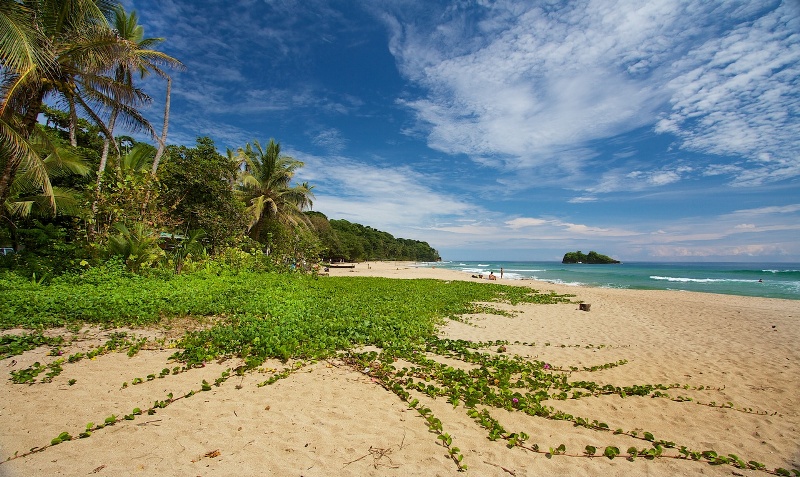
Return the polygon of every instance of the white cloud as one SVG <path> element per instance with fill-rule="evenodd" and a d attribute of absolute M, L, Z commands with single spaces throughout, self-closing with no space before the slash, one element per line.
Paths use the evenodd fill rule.
<path fill-rule="evenodd" d="M 641 57 L 653 56 L 647 51 L 631 54 L 632 47 L 648 36 L 657 12 L 645 12 L 652 7 L 636 5 L 601 7 L 595 4 L 581 5 L 559 12 L 555 17 L 541 8 L 529 8 L 514 17 L 504 17 L 510 21 L 483 44 L 472 38 L 456 37 L 474 48 L 468 51 L 447 41 L 462 18 L 457 17 L 445 25 L 450 31 L 443 40 L 440 25 L 428 33 L 440 42 L 425 42 L 425 33 L 412 28 L 402 30 L 395 21 L 393 49 L 405 74 L 429 89 L 430 95 L 403 103 L 416 112 L 419 119 L 430 126 L 429 143 L 434 148 L 451 153 L 465 153 L 476 157 L 500 155 L 509 168 L 539 166 L 558 158 L 566 169 L 592 155 L 570 153 L 592 139 L 604 138 L 645 124 L 650 121 L 658 104 L 666 98 L 626 72 L 626 65 L 640 64 Z M 521 7 L 513 2 L 498 2 L 486 15 L 502 15 L 507 9 Z M 630 15 L 613 16 L 617 10 L 627 10 Z M 659 8 L 671 8 L 666 1 Z M 563 164 L 565 155 L 571 162 Z"/>
<path fill-rule="evenodd" d="M 429 146 L 451 154 L 466 154 L 482 164 L 509 170 L 532 168 L 572 180 L 594 154 L 592 141 L 624 134 L 642 126 L 653 126 L 657 132 L 675 134 L 685 150 L 740 158 L 735 165 L 718 165 L 696 170 L 707 175 L 729 175 L 736 185 L 753 185 L 800 176 L 799 120 L 800 98 L 795 90 L 800 73 L 800 40 L 797 14 L 786 4 L 737 1 L 695 2 L 586 0 L 551 5 L 509 0 L 466 6 L 462 5 L 424 15 L 435 23 L 420 22 L 420 10 L 405 2 L 394 2 L 398 12 L 382 15 L 390 31 L 390 47 L 404 75 L 427 91 L 424 96 L 402 100 L 426 128 Z M 648 177 L 638 187 L 657 187 L 677 182 L 690 174 L 666 170 Z M 600 184 L 589 190 L 596 193 L 619 190 L 619 185 Z M 760 161 L 760 153 L 771 153 L 772 161 Z M 668 115 L 658 112 L 670 106 Z"/>
<path fill-rule="evenodd" d="M 656 132 L 669 132 L 678 136 L 684 149 L 712 154 L 738 156 L 748 160 L 735 165 L 710 167 L 706 175 L 733 174 L 734 185 L 759 185 L 800 175 L 800 146 L 796 139 L 800 134 L 800 124 L 796 112 L 800 107 L 800 97 L 797 93 L 797 82 L 800 77 L 800 20 L 794 8 L 784 3 L 753 22 L 742 22 L 720 36 L 712 38 L 688 52 L 685 59 L 674 64 L 679 73 L 666 86 L 673 91 L 671 102 L 672 111 L 657 124 Z"/>
<path fill-rule="evenodd" d="M 576 197 L 569 200 L 568 199 L 568 203 L 585 203 L 596 202 L 597 198 L 596 197 L 586 196 L 582 196 L 580 197 Z"/>
<path fill-rule="evenodd" d="M 340 131 L 335 128 L 328 128 L 312 134 L 312 141 L 315 145 L 326 148 L 331 154 L 337 154 L 343 150 L 347 144 L 347 140 L 343 138 Z"/>
<path fill-rule="evenodd" d="M 550 220 L 546 220 L 534 218 L 516 218 L 506 222 L 506 225 L 512 229 L 516 229 L 528 227 L 534 227 L 542 225 L 550 224 L 553 222 Z"/>
<path fill-rule="evenodd" d="M 426 184 L 433 179 L 405 167 L 383 167 L 340 156 L 317 157 L 297 151 L 286 151 L 290 155 L 302 161 L 307 165 L 298 172 L 298 180 L 314 183 L 320 192 L 315 194 L 314 207 L 332 218 L 343 219 L 372 226 L 402 237 L 427 235 L 419 230 L 448 230 L 452 232 L 469 230 L 473 225 L 458 227 L 443 226 L 458 219 L 493 215 L 480 206 L 465 201 L 454 195 L 439 192 Z"/>
<path fill-rule="evenodd" d="M 692 172 L 693 168 L 679 165 L 673 167 L 647 171 L 639 170 L 635 170 L 630 172 L 620 169 L 613 169 L 602 173 L 596 184 L 586 188 L 586 191 L 592 193 L 606 193 L 622 191 L 631 192 L 646 190 L 655 187 L 659 187 L 671 184 L 679 181 Z"/>
<path fill-rule="evenodd" d="M 619 237 L 639 235 L 639 232 L 615 228 L 606 228 L 572 223 L 556 219 L 544 219 L 524 217 L 507 220 L 505 223 L 508 228 L 515 230 L 529 228 L 540 228 L 566 231 L 571 234 L 584 235 L 603 237 Z"/>
<path fill-rule="evenodd" d="M 750 215 L 762 215 L 785 214 L 790 214 L 800 212 L 800 204 L 787 204 L 789 205 L 777 206 L 769 206 L 750 209 L 744 209 L 738 210 L 732 213 L 733 216 Z"/>

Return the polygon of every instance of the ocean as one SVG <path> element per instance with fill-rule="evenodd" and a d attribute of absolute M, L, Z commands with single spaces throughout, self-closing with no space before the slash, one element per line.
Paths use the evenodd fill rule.
<path fill-rule="evenodd" d="M 633 262 L 605 265 L 575 264 L 563 264 L 559 262 L 470 261 L 445 261 L 434 263 L 420 263 L 416 266 L 444 268 L 461 271 L 467 274 L 487 274 L 492 270 L 499 278 L 500 268 L 504 269 L 504 279 L 516 280 L 530 278 L 558 284 L 612 288 L 639 289 L 679 290 L 736 295 L 792 299 L 800 300 L 800 264 L 786 263 L 721 262 L 717 263 Z"/>

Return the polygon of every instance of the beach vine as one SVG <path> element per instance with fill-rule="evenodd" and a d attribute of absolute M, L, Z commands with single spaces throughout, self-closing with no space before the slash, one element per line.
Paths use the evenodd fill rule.
<path fill-rule="evenodd" d="M 490 409 L 501 409 L 557 421 L 570 421 L 575 426 L 601 432 L 627 436 L 635 441 L 646 442 L 650 446 L 632 445 L 625 450 L 625 458 L 630 461 L 637 459 L 677 459 L 706 462 L 712 465 L 725 465 L 783 476 L 800 475 L 800 470 L 768 467 L 761 462 L 744 459 L 733 453 L 722 455 L 713 450 L 698 450 L 656 437 L 652 432 L 612 428 L 607 423 L 566 413 L 544 403 L 551 400 L 555 401 L 604 395 L 633 396 L 670 399 L 676 402 L 694 402 L 701 405 L 724 408 L 759 415 L 778 415 L 770 412 L 736 407 L 730 402 L 722 404 L 698 402 L 682 395 L 672 399 L 666 391 L 671 389 L 722 390 L 708 386 L 693 386 L 677 384 L 642 384 L 619 386 L 588 381 L 569 381 L 569 376 L 577 367 L 559 368 L 542 361 L 528 361 L 517 355 L 505 356 L 507 342 L 476 343 L 462 340 L 433 338 L 426 339 L 425 346 L 417 349 L 392 348 L 379 351 L 349 353 L 342 359 L 356 370 L 363 370 L 406 403 L 412 409 L 425 409 L 425 420 L 439 422 L 414 394 L 423 395 L 432 399 L 443 397 L 455 408 L 463 406 L 467 415 L 478 425 L 487 431 L 487 439 L 492 441 L 503 440 L 510 449 L 516 447 L 551 458 L 555 456 L 591 458 L 601 455 L 611 460 L 624 454 L 619 447 L 611 445 L 601 447 L 586 445 L 582 452 L 568 452 L 564 444 L 541 446 L 537 443 L 529 443 L 530 435 L 523 431 L 510 432 L 490 414 Z M 437 356 L 460 360 L 465 364 L 478 366 L 467 370 L 446 365 L 429 356 Z M 595 366 L 583 367 L 581 371 L 592 372 L 624 365 L 626 360 Z M 458 471 L 467 469 L 459 448 Z M 498 345 L 497 354 L 477 350 Z M 398 369 L 397 362 L 408 363 Z M 443 438 L 439 430 L 437 439 Z"/>
<path fill-rule="evenodd" d="M 682 459 L 782 475 L 800 475 L 798 471 L 774 467 L 733 454 L 721 455 L 710 449 L 696 449 L 640 429 L 624 429 L 590 417 L 573 415 L 557 408 L 559 402 L 606 395 L 622 398 L 634 396 L 728 409 L 758 415 L 776 415 L 775 411 L 746 408 L 696 397 L 723 387 L 674 383 L 643 383 L 621 386 L 599 380 L 571 379 L 575 373 L 596 373 L 629 364 L 625 358 L 579 366 L 560 365 L 511 353 L 511 347 L 578 347 L 595 350 L 613 347 L 605 344 L 525 343 L 502 341 L 475 342 L 437 338 L 437 330 L 448 318 L 470 323 L 470 315 L 492 313 L 514 320 L 517 313 L 492 305 L 500 302 L 506 305 L 571 303 L 571 297 L 490 283 L 428 280 L 399 280 L 359 277 L 315 278 L 246 272 L 229 274 L 199 273 L 167 279 L 111 277 L 100 286 L 78 280 L 26 288 L 20 282 L 6 283 L 0 310 L 0 328 L 25 327 L 36 331 L 0 338 L 0 355 L 4 360 L 41 346 L 50 346 L 54 361 L 11 371 L 10 378 L 13 383 L 44 384 L 54 380 L 68 364 L 120 351 L 132 356 L 147 348 L 175 348 L 174 363 L 143 376 L 132 376 L 121 388 L 175 376 L 211 362 L 237 358 L 242 364 L 225 370 L 214 380 L 203 380 L 198 387 L 178 396 L 170 395 L 127 412 L 113 413 L 81 429 L 62 431 L 47 444 L 8 458 L 23 457 L 72 440 L 86 438 L 106 427 L 156 414 L 174 402 L 225 385 L 232 378 L 263 370 L 268 358 L 286 363 L 282 370 L 269 369 L 270 376 L 256 385 L 267 386 L 286 378 L 316 360 L 341 361 L 393 393 L 417 413 L 460 472 L 470 465 L 447 423 L 433 413 L 431 400 L 444 399 L 487 433 L 485 438 L 551 458 Z M 191 330 L 173 342 L 149 341 L 131 334 L 112 332 L 102 346 L 64 356 L 69 342 L 42 334 L 43 326 L 64 326 L 74 333 L 87 323 L 106 327 L 152 325 L 171 318 L 194 320 L 208 327 Z M 542 443 L 524 429 L 513 429 L 496 418 L 496 410 L 564 422 L 602 434 L 622 436 L 632 441 L 626 448 L 592 442 L 575 451 L 558 442 Z M 366 346 L 374 347 L 377 351 L 356 351 Z M 389 455 L 376 450 L 377 459 Z"/>

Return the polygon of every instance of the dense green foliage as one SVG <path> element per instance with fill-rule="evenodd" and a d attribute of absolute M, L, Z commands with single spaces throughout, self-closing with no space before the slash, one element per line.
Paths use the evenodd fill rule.
<path fill-rule="evenodd" d="M 580 250 L 575 252 L 569 252 L 564 255 L 562 263 L 574 263 L 597 264 L 617 264 L 621 262 L 605 255 L 600 254 L 594 251 L 591 251 L 587 254 L 583 254 Z"/>
<path fill-rule="evenodd" d="M 180 350 L 172 356 L 185 364 L 147 375 L 146 381 L 166 378 L 219 358 L 240 357 L 245 365 L 225 370 L 213 383 L 204 379 L 199 387 L 177 397 L 171 393 L 146 409 L 136 408 L 123 417 L 112 413 L 100 426 L 90 422 L 78 438 L 86 438 L 108 426 L 144 415 L 151 415 L 178 401 L 223 385 L 229 378 L 254 370 L 274 373 L 258 386 L 270 385 L 303 368 L 307 361 L 336 355 L 345 363 L 404 400 L 442 444 L 458 470 L 467 470 L 467 460 L 440 418 L 423 402 L 429 399 L 446 400 L 455 409 L 460 407 L 485 432 L 488 439 L 535 454 L 579 458 L 673 459 L 699 461 L 780 475 L 791 475 L 790 471 L 730 454 L 691 448 L 639 429 L 626 429 L 557 409 L 558 403 L 569 400 L 628 399 L 632 396 L 669 401 L 671 405 L 695 404 L 762 416 L 768 412 L 701 400 L 703 395 L 723 388 L 657 383 L 630 383 L 620 385 L 588 379 L 585 374 L 575 381 L 572 372 L 590 373 L 626 365 L 626 359 L 590 366 L 561 367 L 508 352 L 510 346 L 537 347 L 535 343 L 500 341 L 482 343 L 438 338 L 435 329 L 445 319 L 479 311 L 500 313 L 475 302 L 552 303 L 566 301 L 566 297 L 536 292 L 528 288 L 473 282 L 425 280 L 398 280 L 364 277 L 315 278 L 304 274 L 276 274 L 221 267 L 185 275 L 148 278 L 129 273 L 122 266 L 106 266 L 54 279 L 50 285 L 32 283 L 10 273 L 0 277 L 0 328 L 48 326 L 89 322 L 103 325 L 148 323 L 166 317 L 189 315 L 216 319 L 209 329 L 189 332 L 176 344 Z M 0 337 L 0 357 L 11 357 L 39 346 L 51 346 L 52 361 L 10 371 L 11 381 L 18 384 L 51 383 L 69 363 L 119 350 L 135 356 L 147 339 L 129 339 L 125 333 L 113 333 L 105 345 L 61 358 L 62 337 L 47 337 L 39 332 Z M 497 420 L 512 413 L 567 423 L 595 433 L 590 444 L 575 452 L 564 444 L 534 442 L 542 438 Z M 268 358 L 299 359 L 281 371 L 260 368 Z M 604 435 L 631 442 L 627 449 L 596 442 Z M 66 430 L 51 441 L 50 447 L 77 439 Z M 380 350 L 362 352 L 353 349 L 362 345 L 378 346 Z M 436 357 L 464 363 L 464 367 L 445 364 Z M 145 378 L 136 377 L 130 385 L 144 384 Z M 692 392 L 698 399 L 685 396 L 679 392 Z M 594 345 L 579 345 L 592 350 Z M 11 457 L 26 457 L 30 452 Z"/>
<path fill-rule="evenodd" d="M 324 215 L 318 212 L 309 212 L 313 226 L 321 240 L 324 248 L 324 258 L 334 261 L 395 260 L 420 261 L 437 261 L 441 259 L 437 251 L 426 242 L 401 238 L 396 238 L 390 234 L 370 227 L 344 220 L 329 220 Z"/>
<path fill-rule="evenodd" d="M 312 206 L 314 184 L 293 182 L 304 163 L 281 153 L 281 145 L 272 138 L 262 146 L 257 139 L 220 155 L 210 137 L 199 137 L 195 147 L 167 146 L 171 81 L 167 70 L 184 68 L 180 61 L 156 49 L 165 39 L 147 37 L 135 11 L 128 12 L 115 0 L 44 0 L 36 2 L 5 2 L 0 8 L 6 36 L 0 43 L 0 61 L 3 65 L 0 112 L 0 245 L 16 250 L 14 259 L 0 259 L 0 268 L 12 269 L 28 279 L 45 280 L 76 269 L 83 261 L 95 266 L 112 257 L 122 260 L 130 271 L 148 273 L 153 269 L 168 269 L 180 275 L 186 263 L 242 252 L 260 251 L 269 256 L 276 267 L 292 264 L 308 269 L 323 258 L 355 260 L 376 259 L 437 260 L 438 253 L 422 242 L 395 238 L 387 233 L 352 223 L 339 232 L 325 219 L 304 214 Z M 151 100 L 152 92 L 145 93 L 141 79 L 152 73 L 167 81 L 163 129 L 160 136 L 138 110 Z M 149 132 L 156 145 L 139 142 L 124 133 Z M 47 117 L 44 125 L 36 120 L 41 112 Z M 185 239 L 191 237 L 191 252 Z"/>
<path fill-rule="evenodd" d="M 238 170 L 238 163 L 218 153 L 212 140 L 207 137 L 200 137 L 194 149 L 183 146 L 170 146 L 168 153 L 169 159 L 162 164 L 160 179 L 164 192 L 160 195 L 161 203 L 170 213 L 183 235 L 192 230 L 203 230 L 205 242 L 213 252 L 227 244 L 229 240 L 241 237 L 246 229 L 246 222 L 243 203 L 235 197 L 231 184 L 235 183 Z"/>
<path fill-rule="evenodd" d="M 473 282 L 424 280 L 397 280 L 361 277 L 317 278 L 300 274 L 281 274 L 244 271 L 237 273 L 220 269 L 162 278 L 149 278 L 131 274 L 120 267 L 90 270 L 80 275 L 65 275 L 52 280 L 49 285 L 38 284 L 9 273 L 0 278 L 0 328 L 58 326 L 79 322 L 107 325 L 131 325 L 153 323 L 165 317 L 187 316 L 206 317 L 226 317 L 209 330 L 190 334 L 183 341 L 181 358 L 190 362 L 202 362 L 222 356 L 238 356 L 259 363 L 270 357 L 280 358 L 321 356 L 359 344 L 384 345 L 388 343 L 414 342 L 432 336 L 436 326 L 443 318 L 471 312 L 474 302 L 505 301 L 514 302 L 557 302 L 561 298 L 551 295 L 540 295 L 527 288 Z"/>

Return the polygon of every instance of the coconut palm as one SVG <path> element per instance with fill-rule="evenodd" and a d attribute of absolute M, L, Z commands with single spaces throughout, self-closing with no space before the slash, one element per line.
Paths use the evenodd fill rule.
<path fill-rule="evenodd" d="M 0 53 L 3 67 L 19 72 L 23 72 L 42 67 L 51 61 L 51 57 L 43 47 L 45 42 L 40 33 L 29 20 L 32 12 L 28 7 L 13 0 L 1 0 L 0 5 Z"/>
<path fill-rule="evenodd" d="M 239 191 L 247 206 L 246 211 L 249 217 L 248 231 L 252 238 L 258 241 L 267 221 L 273 221 L 294 227 L 307 225 L 307 219 L 302 212 L 307 207 L 312 206 L 313 188 L 306 183 L 292 186 L 291 181 L 297 170 L 303 167 L 305 163 L 280 154 L 280 144 L 271 139 L 265 149 L 256 141 L 245 146 L 244 155 L 245 164 Z"/>
<path fill-rule="evenodd" d="M 161 137 L 158 140 L 158 148 L 154 158 L 151 173 L 155 176 L 158 170 L 159 162 L 166 150 L 166 141 L 168 129 L 170 112 L 171 93 L 172 81 L 172 77 L 167 77 L 167 81 L 166 96 L 164 114 L 164 120 Z"/>
<path fill-rule="evenodd" d="M 50 180 L 75 175 L 86 175 L 90 170 L 84 159 L 78 155 L 71 149 L 58 144 L 38 125 L 39 132 L 34 136 L 36 147 L 44 158 L 40 162 L 44 167 L 46 187 L 41 187 L 41 180 L 36 177 L 37 171 L 22 167 L 16 175 L 10 189 L 9 199 L 5 202 L 5 208 L 10 217 L 27 217 L 31 215 L 50 216 L 60 213 L 73 214 L 79 214 L 81 201 L 77 190 L 62 187 L 50 186 Z"/>
<path fill-rule="evenodd" d="M 164 72 L 163 67 L 182 68 L 182 63 L 176 59 L 152 48 L 162 42 L 164 38 L 144 38 L 144 31 L 142 26 L 138 24 L 138 15 L 134 10 L 128 15 L 122 6 L 118 6 L 114 11 L 114 19 L 112 26 L 119 39 L 130 46 L 125 51 L 125 56 L 118 59 L 114 72 L 115 81 L 132 87 L 134 74 L 143 79 L 152 72 L 168 80 L 167 95 L 167 111 L 166 115 L 168 119 L 169 97 L 171 86 L 171 78 Z M 110 144 L 114 141 L 113 133 L 119 111 L 119 107 L 113 107 L 107 127 L 111 135 L 105 138 L 104 144 L 98 171 L 98 186 L 102 179 L 102 174 L 106 166 Z M 159 142 L 165 142 L 167 125 L 165 121 L 164 131 L 160 140 L 156 137 Z M 155 162 L 154 173 L 157 166 L 156 158 Z"/>
<path fill-rule="evenodd" d="M 152 128 L 136 108 L 150 99 L 145 93 L 131 86 L 117 81 L 106 73 L 129 54 L 130 44 L 120 40 L 109 27 L 105 16 L 113 11 L 116 3 L 110 0 L 38 0 L 22 2 L 11 0 L 0 0 L 0 35 L 0 62 L 3 68 L 2 99 L 0 106 L 0 133 L 4 140 L 0 153 L 0 203 L 5 203 L 15 176 L 20 170 L 46 170 L 31 143 L 31 138 L 35 135 L 37 118 L 46 98 L 50 97 L 68 105 L 74 128 L 78 109 L 100 127 L 107 136 L 111 135 L 100 117 L 102 109 L 118 108 L 122 117 L 132 127 Z"/>

